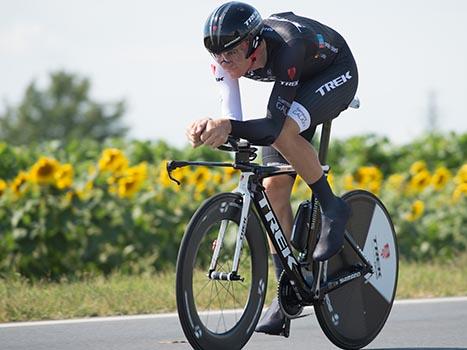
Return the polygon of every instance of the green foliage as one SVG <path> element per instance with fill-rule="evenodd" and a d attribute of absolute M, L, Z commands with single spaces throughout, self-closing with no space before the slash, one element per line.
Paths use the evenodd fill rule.
<path fill-rule="evenodd" d="M 393 145 L 388 138 L 371 134 L 351 137 L 344 140 L 332 140 L 330 148 L 328 161 L 334 171 L 338 174 L 346 172 L 352 173 L 361 166 L 376 166 L 386 175 L 399 172 L 404 172 L 408 170 L 411 164 L 419 160 L 424 160 L 427 164 L 429 168 L 435 168 L 436 166 L 443 165 L 450 169 L 456 168 L 465 161 L 467 153 L 467 134 L 457 134 L 453 132 L 446 134 L 439 134 L 433 133 L 424 135 L 408 144 L 400 146 Z"/>
<path fill-rule="evenodd" d="M 232 191 L 238 178 L 217 169 L 209 171 L 198 168 L 186 168 L 174 176 L 182 180 L 182 186 L 178 187 L 169 181 L 165 175 L 165 159 L 229 161 L 229 154 L 212 150 L 206 147 L 177 149 L 162 141 L 127 141 L 117 138 L 108 138 L 103 141 L 83 140 L 43 142 L 34 147 L 20 147 L 0 143 L 0 180 L 7 181 L 9 189 L 0 194 L 0 273 L 18 272 L 25 276 L 36 278 L 47 277 L 55 279 L 65 275 L 78 276 L 88 273 L 111 273 L 117 269 L 126 273 L 152 271 L 173 267 L 185 226 L 196 209 L 204 199 L 219 191 Z M 408 170 L 414 161 L 425 160 L 430 172 L 443 163 L 454 173 L 465 163 L 467 135 L 444 135 L 427 135 L 407 145 L 394 146 L 386 139 L 370 135 L 335 141 L 331 144 L 329 161 L 333 169 L 337 192 L 345 191 L 342 180 L 344 175 L 353 174 L 363 166 L 372 165 L 382 170 L 385 182 L 389 175 L 397 172 L 403 174 L 404 184 L 394 189 L 383 183 L 379 194 L 392 216 L 395 223 L 402 255 L 405 259 L 424 260 L 436 259 L 448 260 L 467 249 L 467 199 L 465 195 L 454 204 L 452 194 L 457 185 L 452 178 L 444 190 L 427 189 L 421 192 L 406 194 L 411 178 Z M 119 180 L 99 168 L 98 162 L 106 148 L 117 148 L 124 151 L 130 166 L 148 162 L 148 174 L 143 186 L 132 196 L 121 196 L 112 183 Z M 52 185 L 26 184 L 16 196 L 10 188 L 19 171 L 27 171 L 43 156 L 54 158 L 62 163 L 71 163 L 75 174 L 72 188 L 59 189 Z M 424 202 L 425 208 L 420 218 L 408 220 L 413 202 L 418 200 Z"/>
<path fill-rule="evenodd" d="M 64 141 L 79 140 L 86 138 L 102 141 L 108 137 L 119 137 L 125 135 L 127 128 L 121 126 L 121 118 L 125 111 L 124 101 L 103 104 L 95 101 L 89 97 L 90 83 L 88 79 L 64 72 L 59 71 L 50 74 L 50 85 L 44 89 L 39 89 L 34 81 L 28 86 L 21 102 L 16 106 L 6 106 L 6 110 L 0 117 L 0 139 L 10 144 L 30 144 L 55 139 Z"/>

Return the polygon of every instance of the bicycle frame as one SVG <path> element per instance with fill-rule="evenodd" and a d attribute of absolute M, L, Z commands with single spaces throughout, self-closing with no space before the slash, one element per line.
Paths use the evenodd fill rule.
<path fill-rule="evenodd" d="M 243 171 L 238 186 L 233 192 L 239 193 L 242 197 L 242 208 L 236 242 L 232 271 L 228 273 L 220 273 L 216 271 L 217 260 L 222 244 L 226 228 L 226 223 L 222 222 L 216 246 L 214 250 L 208 274 L 209 279 L 230 280 L 242 280 L 242 276 L 238 274 L 238 265 L 247 227 L 248 217 L 253 202 L 254 208 L 279 256 L 286 273 L 298 299 L 305 305 L 310 305 L 323 300 L 326 294 L 358 278 L 374 273 L 373 266 L 349 233 L 345 231 L 345 239 L 363 262 L 357 266 L 353 266 L 351 270 L 344 271 L 339 275 L 328 281 L 326 262 L 313 262 L 312 270 L 317 272 L 310 287 L 307 283 L 302 272 L 303 260 L 299 261 L 294 254 L 292 248 L 287 240 L 261 183 L 262 178 L 286 174 L 296 174 L 295 170 L 289 165 L 271 166 L 263 166 L 249 162 L 256 157 L 256 148 L 252 148 L 249 144 L 243 147 L 233 141 L 230 151 L 235 150 L 235 163 L 172 161 L 167 164 L 167 169 L 170 178 L 180 184 L 177 180 L 171 176 L 171 171 L 177 168 L 192 165 L 199 165 L 215 167 L 231 167 Z M 331 122 L 326 122 L 323 126 L 319 154 L 321 164 L 325 163 L 327 152 Z M 321 215 L 318 200 L 313 195 L 312 200 L 313 206 L 312 221 Z M 312 240 L 317 240 L 316 227 L 308 233 L 315 234 Z M 330 167 L 324 164 L 323 169 L 327 176 Z M 305 254 L 312 254 L 312 251 Z"/>
<path fill-rule="evenodd" d="M 170 163 L 170 169 L 191 165 L 199 165 L 221 167 L 229 166 L 242 170 L 242 175 L 238 186 L 233 192 L 241 194 L 243 203 L 236 241 L 235 253 L 233 261 L 232 271 L 228 274 L 216 272 L 216 266 L 227 224 L 222 223 L 218 234 L 217 243 L 212 256 L 208 277 L 212 279 L 229 280 L 242 280 L 242 276 L 238 274 L 238 266 L 247 227 L 248 216 L 253 204 L 256 213 L 262 222 L 267 234 L 279 255 L 285 271 L 298 298 L 304 304 L 312 304 L 323 299 L 326 294 L 352 281 L 369 273 L 373 273 L 372 265 L 350 235 L 346 231 L 345 239 L 361 259 L 363 264 L 341 274 L 328 281 L 326 274 L 326 263 L 316 262 L 318 272 L 313 281 L 313 286 L 308 286 L 301 269 L 303 264 L 296 258 L 290 245 L 284 234 L 263 187 L 260 182 L 262 178 L 286 174 L 294 174 L 295 172 L 291 166 L 262 166 L 252 163 L 235 164 L 210 162 L 180 162 L 174 161 Z M 314 197 L 313 215 L 320 215 L 320 210 Z M 324 275 L 326 277 L 324 283 L 319 283 Z"/>

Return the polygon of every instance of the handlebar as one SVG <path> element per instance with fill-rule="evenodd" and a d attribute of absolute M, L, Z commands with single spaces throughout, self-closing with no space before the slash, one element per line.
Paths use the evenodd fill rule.
<path fill-rule="evenodd" d="M 229 167 L 240 168 L 243 166 L 248 166 L 257 156 L 256 151 L 257 153 L 258 148 L 252 146 L 250 142 L 246 140 L 241 140 L 232 136 L 228 136 L 226 143 L 218 147 L 219 150 L 231 152 L 235 152 L 235 163 L 202 162 L 184 161 L 169 161 L 166 166 L 169 178 L 180 186 L 180 182 L 172 176 L 172 171 L 179 168 L 191 165 L 202 165 L 224 167 Z"/>

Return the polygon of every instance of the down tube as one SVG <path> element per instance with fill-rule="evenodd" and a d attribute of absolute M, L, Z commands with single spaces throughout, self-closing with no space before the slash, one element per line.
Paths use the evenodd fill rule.
<path fill-rule="evenodd" d="M 263 191 L 257 191 L 254 195 L 254 203 L 256 210 L 257 210 L 270 239 L 272 242 L 290 279 L 293 280 L 300 290 L 304 291 L 306 296 L 311 292 L 310 288 L 305 284 L 300 265 L 293 254 L 290 246 L 275 215 L 267 197 Z"/>

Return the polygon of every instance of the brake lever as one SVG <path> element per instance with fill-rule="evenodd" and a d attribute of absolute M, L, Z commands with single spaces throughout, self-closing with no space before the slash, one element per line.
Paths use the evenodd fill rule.
<path fill-rule="evenodd" d="M 174 178 L 171 173 L 174 170 L 180 167 L 187 166 L 188 164 L 187 162 L 181 161 L 169 161 L 168 163 L 167 161 L 166 168 L 167 172 L 170 179 L 175 182 L 180 186 L 181 184 L 181 182 Z"/>

